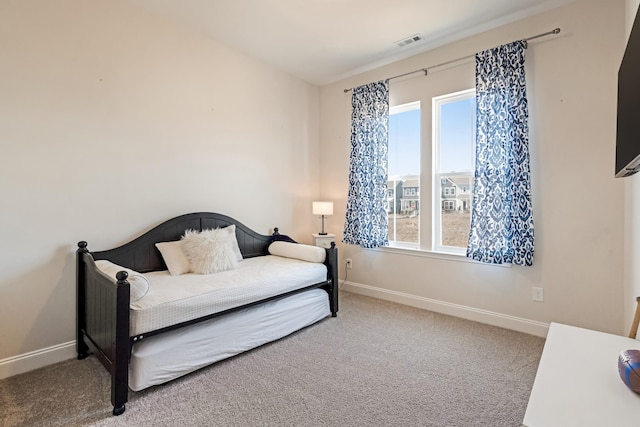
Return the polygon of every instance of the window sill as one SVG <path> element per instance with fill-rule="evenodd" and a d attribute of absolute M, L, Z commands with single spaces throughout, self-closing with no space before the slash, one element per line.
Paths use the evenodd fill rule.
<path fill-rule="evenodd" d="M 480 265 L 507 268 L 511 268 L 512 264 L 492 264 L 484 263 L 468 258 L 463 254 L 414 248 L 394 246 L 388 246 L 384 247 L 366 250 L 370 250 L 419 257 L 439 259 L 450 261 L 469 263 Z"/>

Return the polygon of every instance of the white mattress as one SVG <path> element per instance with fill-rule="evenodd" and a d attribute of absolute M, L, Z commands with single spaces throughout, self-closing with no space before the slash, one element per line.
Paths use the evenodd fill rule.
<path fill-rule="evenodd" d="M 237 269 L 209 275 L 187 274 L 172 277 L 167 271 L 144 273 L 150 283 L 149 291 L 145 296 L 131 304 L 130 327 L 130 335 L 137 335 L 239 306 L 325 281 L 327 276 L 326 265 L 269 255 L 242 260 Z"/>
<path fill-rule="evenodd" d="M 327 292 L 321 289 L 313 289 L 278 300 L 271 301 L 199 323 L 144 339 L 133 346 L 129 370 L 129 387 L 135 391 L 166 382 L 218 361 L 283 337 L 295 331 L 312 324 L 330 315 L 329 300 Z"/>

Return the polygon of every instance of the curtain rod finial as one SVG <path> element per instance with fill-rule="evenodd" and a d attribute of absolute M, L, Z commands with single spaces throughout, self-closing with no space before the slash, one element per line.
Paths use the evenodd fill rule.
<path fill-rule="evenodd" d="M 561 32 L 561 29 L 559 28 L 555 28 L 552 32 L 553 34 L 557 34 Z"/>

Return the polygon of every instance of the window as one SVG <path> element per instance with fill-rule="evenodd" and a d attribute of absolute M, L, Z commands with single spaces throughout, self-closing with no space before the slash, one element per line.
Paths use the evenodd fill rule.
<path fill-rule="evenodd" d="M 419 247 L 419 209 L 420 205 L 419 188 L 420 184 L 421 128 L 420 124 L 421 118 L 420 102 L 414 102 L 390 108 L 389 123 L 388 172 L 388 189 L 394 189 L 394 199 L 389 201 L 389 239 L 391 245 L 398 246 Z"/>
<path fill-rule="evenodd" d="M 389 121 L 389 176 L 388 189 L 395 192 L 389 198 L 389 236 L 390 246 L 459 254 L 465 254 L 469 235 L 472 195 L 475 144 L 475 89 L 430 97 L 430 108 L 421 108 L 420 101 L 391 107 Z M 432 127 L 430 135 L 421 136 L 421 114 L 432 117 Z M 426 201 L 426 209 L 421 209 L 421 204 Z"/>
<path fill-rule="evenodd" d="M 475 140 L 475 91 L 474 89 L 433 98 L 433 185 L 440 185 L 442 189 L 434 188 L 433 235 L 433 250 L 465 254 L 469 233 L 471 209 L 471 191 L 473 180 Z"/>

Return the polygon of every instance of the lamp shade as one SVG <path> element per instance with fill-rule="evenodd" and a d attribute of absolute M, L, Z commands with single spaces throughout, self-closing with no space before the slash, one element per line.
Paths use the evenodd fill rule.
<path fill-rule="evenodd" d="M 314 215 L 321 215 L 328 216 L 333 215 L 333 202 L 318 201 L 314 201 L 313 203 L 312 201 L 312 211 Z"/>

